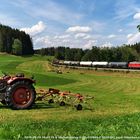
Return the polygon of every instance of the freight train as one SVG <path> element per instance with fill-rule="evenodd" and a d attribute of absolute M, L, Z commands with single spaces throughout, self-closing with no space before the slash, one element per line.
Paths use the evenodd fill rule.
<path fill-rule="evenodd" d="M 74 66 L 88 67 L 103 68 L 112 68 L 127 69 L 140 69 L 140 62 L 135 61 L 131 62 L 111 62 L 101 61 L 103 62 L 99 61 L 101 62 L 97 61 L 66 61 L 56 60 L 58 61 L 54 61 L 53 63 L 59 65 Z"/>

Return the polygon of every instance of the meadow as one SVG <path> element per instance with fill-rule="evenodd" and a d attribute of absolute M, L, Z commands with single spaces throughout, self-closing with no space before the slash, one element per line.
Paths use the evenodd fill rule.
<path fill-rule="evenodd" d="M 19 72 L 23 72 L 29 77 L 33 75 L 37 81 L 36 86 L 35 84 L 36 89 L 40 89 L 57 88 L 63 91 L 65 90 L 69 90 L 75 93 L 81 93 L 84 95 L 90 95 L 96 98 L 91 102 L 92 110 L 85 108 L 81 111 L 77 111 L 75 108 L 68 106 L 61 107 L 56 104 L 50 105 L 45 102 L 37 102 L 33 108 L 29 110 L 12 110 L 0 104 L 0 140 L 19 139 L 25 139 L 31 136 L 30 140 L 31 139 L 35 139 L 35 135 L 40 139 L 46 138 L 50 136 L 56 136 L 55 138 L 52 137 L 47 139 L 56 139 L 57 136 L 63 136 L 73 137 L 82 136 L 78 139 L 89 139 L 84 136 L 99 136 L 101 139 L 101 136 L 112 136 L 114 140 L 116 136 L 120 139 L 126 139 L 122 136 L 137 137 L 136 139 L 140 139 L 140 118 L 140 72 L 132 72 L 128 73 L 122 72 L 109 72 L 89 70 L 81 70 L 65 68 L 64 67 L 60 68 L 63 73 L 59 74 L 56 73 L 57 67 L 53 67 L 49 64 L 49 60 L 53 58 L 49 57 L 35 56 L 24 57 L 20 57 L 4 54 L 0 54 L 0 75 L 2 75 L 2 71 L 12 74 Z"/>

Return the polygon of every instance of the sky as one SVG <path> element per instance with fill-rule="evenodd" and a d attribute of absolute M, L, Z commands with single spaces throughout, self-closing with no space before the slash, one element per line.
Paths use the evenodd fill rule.
<path fill-rule="evenodd" d="M 125 44 L 133 44 L 140 41 L 140 34 L 137 29 L 137 27 L 140 23 L 140 0 L 0 0 L 0 23 L 6 25 L 22 30 L 29 34 L 32 38 L 35 49 L 48 47 L 55 46 L 53 47 L 61 46 L 65 46 L 73 48 L 78 48 L 89 49 L 93 46 L 106 47 L 106 46 L 110 47 L 117 46 Z"/>

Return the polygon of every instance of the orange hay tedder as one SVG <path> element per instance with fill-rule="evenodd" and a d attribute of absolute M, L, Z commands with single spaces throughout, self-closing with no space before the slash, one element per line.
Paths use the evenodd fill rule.
<path fill-rule="evenodd" d="M 77 94 L 73 93 L 72 93 L 69 91 L 63 91 L 63 92 L 57 89 L 53 89 L 51 87 L 48 91 L 42 90 L 40 90 L 39 97 L 38 95 L 37 100 L 43 101 L 41 100 L 47 100 L 49 104 L 56 103 L 57 103 L 61 106 L 70 105 L 74 107 L 78 110 L 82 110 L 83 108 L 83 104 L 87 104 L 88 105 L 88 109 L 92 109 L 91 106 L 91 104 L 89 104 L 89 100 L 94 99 L 94 97 L 88 96 L 84 96 L 78 93 Z"/>
<path fill-rule="evenodd" d="M 57 89 L 52 89 L 51 87 L 48 91 L 40 90 L 36 95 L 36 93 L 35 89 L 33 85 L 35 82 L 36 81 L 32 79 L 34 78 L 27 78 L 21 73 L 22 74 L 17 74 L 13 76 L 8 75 L 5 73 L 4 72 L 4 76 L 0 78 L 0 102 L 5 105 L 13 109 L 28 109 L 32 107 L 35 103 L 35 101 L 40 101 L 47 100 L 49 104 L 54 103 L 59 103 L 60 106 L 64 106 L 67 104 L 73 105 L 78 110 L 82 110 L 83 107 L 82 104 L 87 102 L 88 99 L 93 99 L 93 97 L 89 97 L 87 96 L 85 97 L 80 94 L 76 94 L 69 92 L 61 92 Z M 36 97 L 37 95 L 37 99 Z"/>

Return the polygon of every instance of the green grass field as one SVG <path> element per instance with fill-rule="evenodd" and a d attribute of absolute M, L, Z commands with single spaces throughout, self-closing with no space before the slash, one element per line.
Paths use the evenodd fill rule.
<path fill-rule="evenodd" d="M 1 54 L 0 57 L 0 70 L 1 76 L 3 71 L 13 74 L 17 72 L 24 72 L 28 76 L 34 75 L 37 82 L 36 86 L 35 84 L 36 89 L 42 88 L 44 89 L 53 88 L 57 88 L 63 90 L 69 90 L 76 93 L 81 93 L 87 95 L 91 95 L 95 97 L 95 100 L 91 102 L 92 110 L 87 109 L 86 107 L 81 111 L 77 111 L 72 107 L 67 106 L 65 107 L 61 107 L 57 105 L 49 105 L 44 102 L 37 102 L 36 106 L 29 110 L 12 110 L 1 104 L 0 107 L 0 140 L 5 139 L 24 139 L 28 136 L 32 136 L 31 140 L 35 136 L 44 136 L 70 136 L 68 137 L 77 136 L 111 136 L 116 137 L 127 136 L 140 137 L 140 73 L 136 72 L 128 73 L 119 72 L 113 73 L 109 72 L 85 70 L 73 70 L 61 68 L 64 74 L 58 74 L 54 71 L 57 69 L 49 65 L 48 60 L 52 58 L 46 57 L 37 56 L 27 57 L 20 57 Z M 80 139 L 86 139 L 85 137 Z"/>

